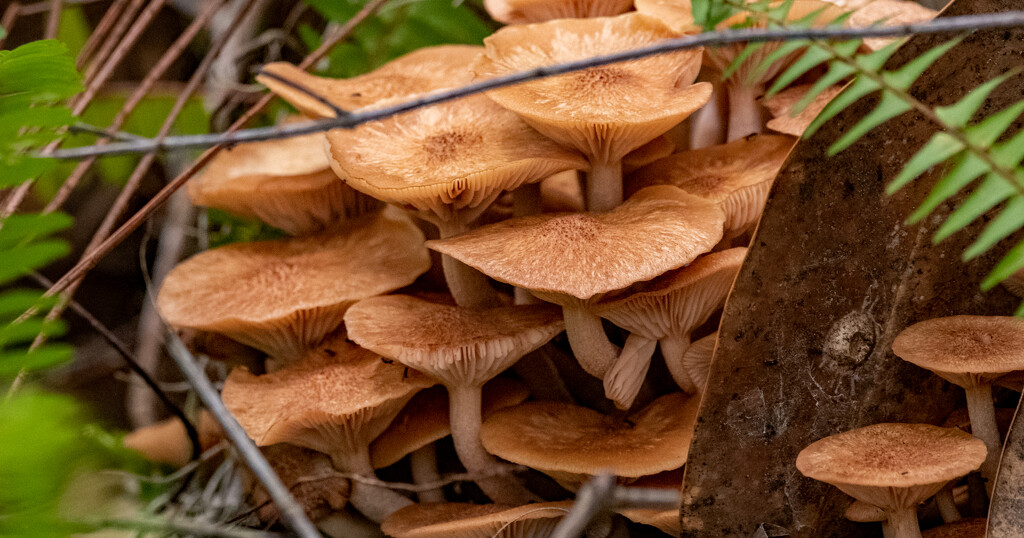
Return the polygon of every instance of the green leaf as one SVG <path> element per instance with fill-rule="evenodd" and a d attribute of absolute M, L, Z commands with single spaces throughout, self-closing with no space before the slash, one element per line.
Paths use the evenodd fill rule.
<path fill-rule="evenodd" d="M 985 118 L 977 124 L 967 128 L 965 131 L 967 138 L 972 144 L 988 147 L 1004 134 L 1005 132 L 1024 111 L 1024 101 L 1021 101 Z"/>
<path fill-rule="evenodd" d="M 977 178 L 989 171 L 989 167 L 976 155 L 969 153 L 964 153 L 950 172 L 939 180 L 922 203 L 907 220 L 908 225 L 916 223 L 929 214 L 942 203 L 968 185 Z"/>
<path fill-rule="evenodd" d="M 0 267 L 0 285 L 25 275 L 58 259 L 65 256 L 69 253 L 69 246 L 64 241 L 45 241 L 4 250 L 3 254 L 5 261 Z"/>
<path fill-rule="evenodd" d="M 814 100 L 819 94 L 836 84 L 850 75 L 856 72 L 856 68 L 845 63 L 836 61 L 830 64 L 829 71 L 818 80 L 810 89 L 806 95 L 801 98 L 793 107 L 792 114 L 797 115 L 804 111 Z"/>
<path fill-rule="evenodd" d="M 1016 193 L 1015 189 L 994 173 L 990 172 L 976 190 L 951 214 L 937 231 L 933 239 L 935 243 L 940 242 L 954 233 L 961 230 L 993 207 Z"/>
<path fill-rule="evenodd" d="M 69 215 L 55 212 L 48 214 L 16 214 L 0 220 L 0 249 L 11 248 L 25 241 L 46 236 L 68 228 L 72 225 L 73 221 Z"/>
<path fill-rule="evenodd" d="M 981 284 L 981 288 L 986 291 L 991 289 L 1017 272 L 1024 268 L 1024 241 L 1021 241 L 1007 252 L 1007 253 L 990 273 L 986 277 Z"/>
<path fill-rule="evenodd" d="M 19 349 L 4 351 L 0 350 L 0 376 L 13 376 L 22 371 L 31 371 L 54 367 L 71 359 L 73 352 L 73 348 L 67 344 L 55 343 L 50 343 L 35 350 Z"/>
<path fill-rule="evenodd" d="M 812 122 L 805 131 L 804 136 L 806 138 L 814 134 L 818 129 L 822 125 L 861 98 L 879 89 L 878 84 L 874 81 L 865 77 L 858 77 L 853 83 L 826 105 L 822 111 Z"/>
<path fill-rule="evenodd" d="M 789 68 L 779 76 L 768 90 L 767 95 L 773 95 L 791 84 L 801 76 L 818 66 L 832 58 L 832 54 L 828 51 L 820 47 L 812 45 L 795 61 L 791 64 Z"/>
<path fill-rule="evenodd" d="M 83 90 L 80 76 L 75 69 L 74 62 L 65 45 L 55 40 L 44 40 L 27 43 L 11 51 L 0 51 L 0 99 L 15 94 L 26 92 L 34 94 L 36 103 L 53 102 L 71 97 Z"/>
<path fill-rule="evenodd" d="M 887 194 L 893 194 L 924 173 L 930 168 L 952 157 L 964 149 L 965 145 L 949 134 L 944 132 L 937 132 L 904 166 L 898 175 L 886 188 Z"/>
<path fill-rule="evenodd" d="M 985 228 L 976 241 L 967 248 L 963 254 L 963 260 L 968 261 L 973 259 L 987 251 L 1000 241 L 1024 227 L 1024 196 L 1019 195 L 1010 199 L 1005 206 L 999 213 Z"/>
<path fill-rule="evenodd" d="M 856 56 L 854 62 L 865 71 L 876 73 L 881 72 L 885 64 L 892 55 L 897 51 L 901 43 L 897 42 L 893 42 L 883 48 L 868 54 Z"/>
<path fill-rule="evenodd" d="M 951 127 L 962 128 L 966 126 L 968 122 L 982 105 L 992 91 L 1017 70 L 1012 70 L 989 81 L 977 87 L 953 105 L 945 106 L 935 108 L 935 114 L 943 121 Z"/>
<path fill-rule="evenodd" d="M 7 321 L 11 321 L 31 309 L 36 308 L 42 309 L 51 307 L 56 304 L 59 299 L 57 296 L 43 297 L 41 292 L 37 290 L 18 289 L 14 290 L 10 290 L 0 294 L 0 320 Z"/>
<path fill-rule="evenodd" d="M 48 336 L 58 336 L 64 333 L 66 329 L 64 323 L 59 320 L 48 320 L 38 317 L 33 317 L 22 321 L 8 324 L 0 328 L 0 348 L 14 344 L 31 343 L 35 338 L 41 334 Z"/>
<path fill-rule="evenodd" d="M 887 71 L 882 74 L 884 80 L 891 85 L 902 90 L 907 90 L 919 78 L 921 74 L 950 49 L 961 41 L 963 38 L 955 38 L 947 42 L 936 46 L 917 56 L 902 67 L 895 71 Z"/>
<path fill-rule="evenodd" d="M 828 148 L 828 155 L 834 155 L 847 148 L 876 127 L 889 120 L 912 109 L 911 105 L 897 95 L 887 92 L 883 92 L 882 98 L 876 107 L 867 115 L 860 120 L 854 127 L 849 130 L 837 141 Z"/>
<path fill-rule="evenodd" d="M 691 7 L 695 23 L 699 25 L 707 31 L 714 30 L 716 26 L 723 22 L 733 14 L 737 10 L 722 0 L 691 0 Z"/>
<path fill-rule="evenodd" d="M 1024 318 L 1024 303 L 1022 303 L 1015 312 L 1014 315 L 1016 317 L 1020 317 Z"/>
<path fill-rule="evenodd" d="M 735 73 L 750 57 L 752 55 L 760 49 L 765 46 L 764 42 L 748 43 L 744 48 L 732 61 L 722 73 L 721 79 L 724 80 L 732 77 Z"/>

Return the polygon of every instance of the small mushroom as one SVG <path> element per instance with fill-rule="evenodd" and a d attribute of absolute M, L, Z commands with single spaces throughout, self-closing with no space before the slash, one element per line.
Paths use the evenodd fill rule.
<path fill-rule="evenodd" d="M 921 424 L 901 424 L 885 423 L 855 429 L 818 440 L 801 451 L 796 460 L 796 467 L 804 476 L 831 484 L 856 499 L 881 508 L 886 511 L 893 538 L 921 537 L 916 514 L 916 506 L 938 492 L 946 483 L 978 468 L 985 459 L 986 449 L 983 442 L 959 430 Z"/>
<path fill-rule="evenodd" d="M 320 519 L 333 511 L 341 510 L 347 505 L 351 491 L 351 483 L 333 468 L 329 458 L 324 454 L 308 449 L 281 443 L 261 448 L 262 452 L 274 471 L 309 517 L 314 521 Z M 252 494 L 253 505 L 257 508 L 256 515 L 264 524 L 273 524 L 279 520 L 280 512 L 262 483 L 257 483 Z"/>
<path fill-rule="evenodd" d="M 844 513 L 844 517 L 849 521 L 861 523 L 882 523 L 883 538 L 892 538 L 892 530 L 888 523 L 887 515 L 885 511 L 878 507 L 856 499 L 847 509 Z"/>
<path fill-rule="evenodd" d="M 383 523 L 381 531 L 388 536 L 396 538 L 460 538 L 511 537 L 544 538 L 549 536 L 562 518 L 570 511 L 572 501 L 529 504 L 517 507 L 497 504 L 480 505 L 457 503 L 413 505 L 396 512 Z"/>
<path fill-rule="evenodd" d="M 633 4 L 632 0 L 484 0 L 484 6 L 489 15 L 495 20 L 507 24 L 523 24 L 541 22 L 556 19 L 573 19 L 599 17 L 617 15 L 629 11 Z"/>
<path fill-rule="evenodd" d="M 988 480 L 987 488 L 992 488 L 1002 447 L 992 396 L 992 384 L 995 379 L 1010 372 L 1024 369 L 1024 319 L 998 316 L 968 316 L 964 315 L 930 319 L 915 324 L 903 330 L 895 339 L 892 346 L 894 353 L 902 359 L 929 370 L 965 390 L 973 435 L 983 440 L 988 448 L 988 457 L 981 468 L 981 475 Z"/>

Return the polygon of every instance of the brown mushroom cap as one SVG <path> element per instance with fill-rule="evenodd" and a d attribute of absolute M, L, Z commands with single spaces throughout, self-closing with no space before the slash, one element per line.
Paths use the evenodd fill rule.
<path fill-rule="evenodd" d="M 350 481 L 339 474 L 332 466 L 329 458 L 324 454 L 301 447 L 285 444 L 277 444 L 261 449 L 264 455 L 276 473 L 311 520 L 319 519 L 334 511 L 343 509 L 348 502 L 351 486 Z M 252 502 L 257 508 L 257 515 L 261 522 L 268 523 L 276 522 L 280 517 L 280 512 L 263 485 L 257 482 L 252 495 Z"/>
<path fill-rule="evenodd" d="M 297 83 L 321 96 L 342 109 L 353 110 L 370 106 L 385 100 L 411 98 L 415 95 L 466 84 L 474 77 L 469 66 L 482 51 L 482 47 L 466 45 L 441 45 L 419 49 L 393 60 L 369 73 L 347 79 L 330 79 L 309 74 L 295 66 L 284 62 L 271 63 L 264 66 L 262 71 Z M 331 118 L 336 115 L 331 108 L 301 91 L 267 76 L 256 76 L 258 80 L 307 115 L 316 118 Z"/>
<path fill-rule="evenodd" d="M 484 96 L 478 95 L 421 109 L 349 130 L 335 130 L 328 133 L 329 149 L 333 167 L 354 188 L 381 200 L 411 206 L 421 211 L 424 217 L 438 224 L 452 220 L 456 210 L 479 208 L 480 212 L 504 190 L 512 190 L 524 183 L 536 182 L 562 170 L 587 168 L 586 161 L 577 153 L 567 149 L 542 136 L 512 113 L 498 106 Z"/>
<path fill-rule="evenodd" d="M 332 171 L 324 149 L 325 137 L 321 132 L 287 139 L 240 144 L 217 155 L 200 177 L 187 184 L 189 196 L 196 205 L 219 208 L 242 217 L 259 219 L 292 235 L 305 235 L 318 232 L 340 221 L 380 210 L 384 204 L 349 187 Z"/>
<path fill-rule="evenodd" d="M 676 149 L 675 143 L 667 136 L 662 135 L 641 146 L 627 154 L 623 159 L 623 172 L 628 174 L 640 168 L 667 157 L 671 155 Z"/>
<path fill-rule="evenodd" d="M 690 0 L 634 0 L 636 10 L 660 21 L 676 31 L 682 33 L 699 32 L 699 27 L 695 25 Z"/>
<path fill-rule="evenodd" d="M 686 461 L 700 399 L 690 398 L 681 393 L 674 393 L 659 398 L 642 410 L 630 415 L 628 421 L 603 415 L 584 407 L 556 402 L 530 402 L 497 412 L 483 424 L 481 439 L 487 450 L 507 460 L 529 466 L 556 477 L 572 479 L 572 475 L 592 475 L 604 471 L 625 477 L 638 477 L 681 467 Z"/>
<path fill-rule="evenodd" d="M 918 502 L 934 494 L 947 482 L 976 470 L 985 459 L 986 449 L 983 442 L 957 429 L 921 424 L 882 423 L 844 432 L 816 441 L 800 452 L 796 461 L 797 470 L 810 478 L 832 484 L 858 499 L 879 506 L 884 504 L 850 492 L 870 488 L 892 489 L 934 486 L 934 491 L 919 498 Z"/>
<path fill-rule="evenodd" d="M 280 443 L 287 443 L 329 454 L 340 469 L 362 472 L 351 460 L 364 456 L 368 462 L 367 445 L 381 433 L 415 393 L 433 384 L 427 377 L 396 364 L 385 363 L 377 354 L 350 345 L 345 350 L 336 345 L 335 357 L 315 356 L 278 371 L 260 376 L 254 376 L 244 369 L 234 369 L 226 380 L 222 394 L 223 401 L 257 444 L 262 446 Z"/>
<path fill-rule="evenodd" d="M 628 153 L 667 131 L 705 104 L 710 97 L 711 85 L 707 83 L 692 85 L 699 70 L 701 51 L 697 49 L 666 54 L 594 68 L 489 91 L 488 95 L 502 106 L 514 111 L 541 132 L 565 145 L 579 149 L 594 162 L 616 163 Z M 538 67 L 636 48 L 678 35 L 658 21 L 637 12 L 613 17 L 558 20 L 535 24 L 505 27 L 484 40 L 486 51 L 473 67 L 476 74 L 483 77 L 499 76 Z"/>
<path fill-rule="evenodd" d="M 792 112 L 796 104 L 802 100 L 813 86 L 812 84 L 791 87 L 765 99 L 763 103 L 775 118 L 768 121 L 766 126 L 775 131 L 785 134 L 800 137 L 806 129 L 831 100 L 841 92 L 844 87 L 840 85 L 832 86 L 819 93 L 799 114 L 793 117 Z"/>
<path fill-rule="evenodd" d="M 930 20 L 936 16 L 937 12 L 912 1 L 890 0 L 874 0 L 856 10 L 847 20 L 847 26 L 854 27 L 867 27 L 878 23 L 883 26 L 890 26 L 922 22 Z M 895 38 L 866 38 L 863 44 L 872 50 L 879 50 L 895 40 Z"/>
<path fill-rule="evenodd" d="M 431 266 L 429 256 L 423 245 L 424 236 L 408 217 L 397 211 L 386 211 L 341 233 L 271 241 L 230 245 L 198 254 L 174 268 L 164 281 L 157 299 L 159 313 L 170 325 L 220 333 L 245 344 L 260 349 L 285 362 L 296 360 L 342 323 L 342 317 L 349 306 L 360 299 L 394 290 L 411 283 Z"/>
<path fill-rule="evenodd" d="M 497 280 L 537 292 L 568 295 L 584 300 L 655 277 L 666 271 L 685 265 L 712 247 L 721 238 L 722 214 L 713 204 L 672 187 L 660 186 L 641 190 L 616 209 L 606 213 L 540 215 L 518 218 L 491 225 L 448 239 L 427 241 L 427 246 L 475 268 Z"/>
<path fill-rule="evenodd" d="M 632 0 L 484 0 L 484 6 L 488 13 L 494 20 L 508 24 L 523 24 L 541 22 L 556 19 L 576 19 L 609 16 L 624 13 L 630 9 L 633 4 Z"/>
<path fill-rule="evenodd" d="M 176 416 L 135 430 L 124 436 L 124 444 L 126 448 L 140 452 L 146 459 L 179 467 L 186 465 L 191 459 L 192 450 L 185 427 Z M 201 450 L 208 450 L 222 440 L 224 435 L 220 426 L 208 411 L 202 410 L 198 413 L 197 428 Z"/>
<path fill-rule="evenodd" d="M 1010 372 L 1024 369 L 1024 319 L 1002 316 L 976 316 L 962 315 L 924 320 L 903 330 L 896 338 L 893 344 L 893 351 L 903 359 L 930 370 L 947 379 L 968 374 L 984 375 L 991 378 Z"/>
<path fill-rule="evenodd" d="M 672 155 L 642 168 L 629 175 L 624 190 L 628 194 L 652 185 L 669 184 L 678 187 L 688 193 L 714 201 L 720 206 L 726 216 L 726 229 L 733 233 L 740 233 L 757 221 L 766 201 L 771 185 L 794 145 L 794 138 L 780 135 L 754 135 L 722 145 L 688 151 Z"/>
<path fill-rule="evenodd" d="M 480 386 L 510 366 L 522 356 L 542 345 L 563 330 L 564 326 L 558 307 L 543 304 L 502 307 L 480 310 L 432 303 L 408 296 L 395 295 L 371 298 L 361 301 L 348 310 L 345 316 L 349 337 L 360 345 L 425 373 L 450 386 Z"/>
<path fill-rule="evenodd" d="M 447 391 L 440 387 L 432 387 L 416 394 L 396 417 L 385 431 L 372 442 L 370 447 L 371 457 L 374 467 L 378 469 L 392 465 L 408 454 L 451 433 L 449 406 Z M 483 402 L 482 415 L 486 418 L 497 410 L 519 404 L 526 400 L 529 395 L 529 389 L 522 383 L 503 377 L 498 377 L 485 384 L 483 391 Z"/>
<path fill-rule="evenodd" d="M 498 504 L 480 505 L 460 503 L 429 503 L 413 505 L 396 512 L 383 523 L 381 530 L 388 536 L 396 538 L 479 538 L 512 537 L 539 538 L 548 536 L 557 524 L 568 512 L 573 503 L 569 501 L 528 504 L 516 507 Z"/>
<path fill-rule="evenodd" d="M 986 535 L 987 518 L 967 518 L 930 529 L 922 532 L 922 538 L 984 538 Z"/>

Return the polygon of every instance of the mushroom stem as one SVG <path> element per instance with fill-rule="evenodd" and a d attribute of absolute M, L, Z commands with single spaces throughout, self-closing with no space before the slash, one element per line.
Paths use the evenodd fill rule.
<path fill-rule="evenodd" d="M 761 105 L 756 101 L 761 85 L 748 86 L 737 80 L 736 82 L 727 84 L 729 113 L 727 142 L 731 142 L 753 134 L 760 133 L 763 127 Z"/>
<path fill-rule="evenodd" d="M 954 500 L 953 491 L 956 481 L 954 480 L 946 484 L 940 492 L 936 494 L 935 499 L 936 505 L 942 518 L 945 523 L 951 523 L 960 520 L 962 516 L 959 512 Z"/>
<path fill-rule="evenodd" d="M 450 411 L 451 431 L 457 456 L 470 474 L 494 474 L 499 466 L 499 461 L 485 450 L 480 440 L 480 432 L 482 420 L 482 391 L 480 387 L 448 386 Z M 495 503 L 511 504 L 518 506 L 535 500 L 533 495 L 509 476 L 493 476 L 474 480 Z"/>
<path fill-rule="evenodd" d="M 990 496 L 998 466 L 1002 447 L 995 415 L 995 411 L 990 383 L 982 381 L 972 386 L 965 388 L 968 412 L 971 424 L 972 435 L 982 440 L 987 448 L 986 458 L 980 469 L 981 475 L 986 479 L 985 490 Z"/>
<path fill-rule="evenodd" d="M 914 506 L 896 508 L 888 513 L 888 521 L 892 538 L 921 538 L 921 532 L 917 518 L 917 514 Z"/>
<path fill-rule="evenodd" d="M 473 268 L 447 255 L 442 255 L 442 268 L 451 294 L 459 306 L 471 308 L 482 308 L 500 306 L 501 302 L 496 292 L 491 286 L 487 276 Z M 438 223 L 439 234 L 442 239 L 454 236 L 469 230 L 469 225 L 459 219 Z"/>
<path fill-rule="evenodd" d="M 410 453 L 410 468 L 413 482 L 419 485 L 423 484 L 440 482 L 441 478 L 437 468 L 436 451 L 434 443 L 430 443 Z M 420 503 L 444 503 L 445 499 L 443 492 L 439 489 L 432 489 L 416 493 Z"/>
<path fill-rule="evenodd" d="M 623 200 L 622 170 L 621 159 L 612 163 L 591 162 L 591 171 L 587 174 L 586 187 L 586 205 L 588 211 L 599 212 L 609 211 L 621 205 Z"/>
<path fill-rule="evenodd" d="M 563 312 L 567 336 L 575 358 L 587 373 L 602 380 L 619 356 L 619 349 L 609 341 L 599 317 L 590 312 L 580 303 L 573 305 L 563 305 Z"/>
<path fill-rule="evenodd" d="M 722 124 L 722 108 L 719 102 L 720 90 L 716 89 L 707 104 L 691 116 L 690 145 L 691 150 L 714 146 L 724 143 Z"/>
<path fill-rule="evenodd" d="M 364 516 L 374 522 L 380 523 L 394 512 L 414 503 L 409 499 L 383 486 L 366 483 L 357 479 L 352 479 L 350 501 L 351 505 Z M 368 451 L 364 449 L 356 454 L 331 454 L 332 462 L 337 469 L 353 473 L 375 481 L 376 479 Z"/>
<path fill-rule="evenodd" d="M 683 363 L 683 357 L 686 351 L 690 346 L 690 342 L 688 338 L 683 338 L 672 336 L 668 336 L 659 340 L 659 343 L 665 363 L 670 373 L 677 384 L 683 391 L 692 394 L 697 392 L 698 388 L 691 375 L 686 370 Z"/>
<path fill-rule="evenodd" d="M 627 338 L 619 356 L 604 378 L 605 395 L 614 402 L 617 408 L 625 410 L 631 407 L 642 386 L 648 372 L 653 354 L 657 346 L 657 341 L 632 332 Z"/>

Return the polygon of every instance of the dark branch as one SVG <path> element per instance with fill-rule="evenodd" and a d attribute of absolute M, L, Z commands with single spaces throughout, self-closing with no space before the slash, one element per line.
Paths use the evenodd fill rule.
<path fill-rule="evenodd" d="M 64 159 L 80 159 L 98 155 L 115 155 L 203 147 L 287 138 L 339 128 L 352 128 L 364 123 L 383 119 L 422 107 L 454 100 L 477 93 L 533 80 L 674 51 L 745 42 L 789 41 L 807 39 L 850 39 L 870 37 L 897 37 L 911 35 L 956 32 L 1024 25 L 1024 10 L 998 13 L 941 18 L 929 22 L 882 27 L 877 26 L 857 28 L 832 27 L 804 29 L 744 29 L 713 32 L 667 40 L 641 48 L 533 69 L 490 79 L 458 88 L 436 92 L 391 106 L 367 111 L 355 111 L 341 117 L 287 125 L 243 130 L 227 133 L 183 136 L 114 143 L 103 146 L 88 146 L 58 150 L 48 156 Z"/>
<path fill-rule="evenodd" d="M 207 408 L 223 429 L 227 437 L 255 476 L 264 486 L 268 494 L 277 506 L 284 520 L 296 535 L 302 538 L 320 538 L 320 533 L 273 470 L 263 455 L 232 415 L 221 400 L 219 394 L 207 378 L 183 343 L 174 333 L 168 336 L 167 348 L 170 354 Z"/>
<path fill-rule="evenodd" d="M 553 531 L 551 538 L 578 538 L 593 521 L 603 513 L 620 508 L 644 508 L 668 510 L 678 509 L 681 501 L 680 491 L 671 489 L 635 488 L 622 487 L 616 484 L 614 475 L 603 474 L 594 477 L 581 487 L 577 494 L 575 502 L 569 512 Z"/>

